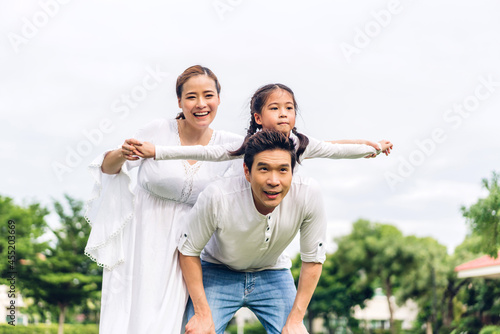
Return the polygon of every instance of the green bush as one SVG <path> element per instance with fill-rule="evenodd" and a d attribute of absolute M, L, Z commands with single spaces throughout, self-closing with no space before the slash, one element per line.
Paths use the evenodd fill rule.
<path fill-rule="evenodd" d="M 425 330 L 421 328 L 415 329 L 417 328 L 413 328 L 413 329 L 406 330 L 402 330 L 401 334 L 425 334 Z M 448 334 L 449 334 L 449 332 L 445 333 Z"/>
<path fill-rule="evenodd" d="M 498 326 L 487 326 L 482 328 L 479 334 L 500 334 L 500 327 Z"/>
<path fill-rule="evenodd" d="M 245 324 L 244 331 L 245 334 L 266 334 L 266 332 L 263 326 L 260 322 L 254 322 L 256 323 L 251 323 Z M 229 325 L 226 330 L 228 333 L 232 334 L 236 334 L 237 332 L 237 327 L 234 323 L 233 325 Z"/>
<path fill-rule="evenodd" d="M 470 317 L 465 317 L 461 319 L 458 323 L 456 328 L 453 332 L 458 334 L 467 333 L 479 333 L 482 327 L 482 323 L 479 319 L 475 317 L 469 316 Z"/>
<path fill-rule="evenodd" d="M 58 328 L 57 324 L 44 325 L 46 324 L 32 325 L 26 325 L 28 326 L 18 325 L 14 326 L 2 324 L 0 327 L 0 334 L 8 334 L 12 333 L 19 334 L 57 334 Z M 64 324 L 64 334 L 99 334 L 98 325 L 94 324 Z"/>
<path fill-rule="evenodd" d="M 441 334 L 448 334 L 452 333 L 455 328 L 456 327 L 453 327 L 441 326 L 439 329 L 438 333 Z"/>

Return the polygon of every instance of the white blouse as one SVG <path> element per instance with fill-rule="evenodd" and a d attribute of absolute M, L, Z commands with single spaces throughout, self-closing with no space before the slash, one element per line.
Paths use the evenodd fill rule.
<path fill-rule="evenodd" d="M 183 216 L 191 209 L 201 191 L 212 181 L 232 175 L 233 167 L 241 168 L 236 161 L 218 162 L 207 162 L 199 161 L 192 165 L 183 160 L 159 161 L 144 159 L 126 162 L 117 175 L 102 174 L 101 167 L 106 154 L 102 154 L 89 166 L 95 182 L 86 217 L 92 226 L 85 252 L 100 265 L 104 267 L 103 276 L 100 324 L 100 333 L 113 334 L 134 334 L 138 333 L 165 334 L 176 334 L 181 332 L 184 310 L 188 296 L 178 261 L 177 245 Z M 157 144 L 173 146 L 180 144 L 176 120 L 157 120 L 142 128 L 135 138 Z M 209 145 L 220 145 L 236 141 L 242 137 L 221 131 L 214 131 Z M 132 189 L 132 180 L 129 174 L 134 167 L 137 172 L 137 185 Z"/>

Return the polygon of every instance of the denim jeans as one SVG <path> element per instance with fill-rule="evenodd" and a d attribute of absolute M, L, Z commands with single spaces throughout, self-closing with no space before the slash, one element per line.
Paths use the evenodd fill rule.
<path fill-rule="evenodd" d="M 224 330 L 236 311 L 242 307 L 247 307 L 256 315 L 268 333 L 281 333 L 294 302 L 296 294 L 293 278 L 289 269 L 275 270 L 267 270 L 255 272 L 241 272 L 233 271 L 224 266 L 202 261 L 203 281 L 205 292 L 211 311 L 217 334 L 223 334 Z M 194 311 L 191 299 L 190 298 L 187 307 L 187 318 L 189 319 L 194 315 Z"/>

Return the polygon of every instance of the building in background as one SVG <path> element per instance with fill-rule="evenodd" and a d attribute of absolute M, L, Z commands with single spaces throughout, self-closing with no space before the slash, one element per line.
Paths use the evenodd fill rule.
<path fill-rule="evenodd" d="M 500 249 L 496 259 L 486 255 L 474 260 L 465 263 L 455 267 L 455 271 L 456 271 L 459 278 L 479 277 L 491 279 L 500 279 Z"/>
<path fill-rule="evenodd" d="M 366 328 L 371 329 L 388 328 L 390 327 L 389 323 L 390 315 L 387 297 L 383 294 L 382 289 L 378 288 L 375 292 L 373 298 L 365 302 L 365 307 L 361 309 L 358 305 L 354 309 L 354 318 L 358 319 L 362 324 L 360 325 Z M 411 329 L 414 321 L 416 320 L 418 312 L 418 307 L 416 303 L 409 299 L 403 306 L 396 306 L 394 295 L 391 299 L 392 306 L 394 310 L 394 320 L 398 321 L 402 321 L 402 329 Z"/>

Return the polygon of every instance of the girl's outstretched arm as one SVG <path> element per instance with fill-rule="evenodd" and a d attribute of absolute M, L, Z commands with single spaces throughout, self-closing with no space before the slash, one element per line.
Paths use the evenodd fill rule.
<path fill-rule="evenodd" d="M 242 142 L 236 140 L 235 142 L 222 145 L 208 145 L 204 146 L 200 145 L 186 146 L 170 146 L 154 145 L 148 142 L 142 142 L 142 146 L 135 146 L 134 154 L 142 158 L 154 158 L 157 160 L 186 160 L 209 161 L 223 161 L 240 158 L 239 156 L 231 156 L 229 152 L 237 150 L 241 146 Z"/>
<path fill-rule="evenodd" d="M 344 139 L 342 140 L 338 140 L 326 141 L 333 144 L 362 144 L 371 146 L 377 150 L 377 151 L 381 149 L 381 152 L 385 154 L 386 156 L 391 153 L 390 152 L 392 148 L 393 144 L 386 140 L 382 140 L 377 143 L 369 140 L 359 139 Z M 376 157 L 376 154 L 368 156 L 369 157 Z"/>
<path fill-rule="evenodd" d="M 238 149 L 242 143 L 236 140 L 235 142 L 222 145 L 210 145 L 204 146 L 200 145 L 188 146 L 168 146 L 154 145 L 148 142 L 141 142 L 141 145 L 136 145 L 133 154 L 142 158 L 154 158 L 157 160 L 187 160 L 210 161 L 223 161 L 240 158 L 242 156 L 231 156 L 230 152 Z M 390 141 L 383 140 L 378 143 L 371 142 L 363 140 L 344 140 L 333 142 L 323 142 L 309 137 L 310 142 L 301 158 L 321 158 L 344 159 L 352 159 L 366 157 L 375 156 L 381 152 L 388 154 L 392 148 Z"/>
<path fill-rule="evenodd" d="M 309 137 L 309 144 L 300 159 L 309 158 L 319 158 L 342 159 L 355 159 L 369 156 L 376 155 L 387 150 L 386 154 L 388 154 L 392 148 L 392 142 L 385 140 L 383 140 L 376 144 L 377 149 L 370 145 L 354 143 L 345 143 L 347 140 L 342 143 L 336 143 L 320 141 L 313 138 Z"/>

